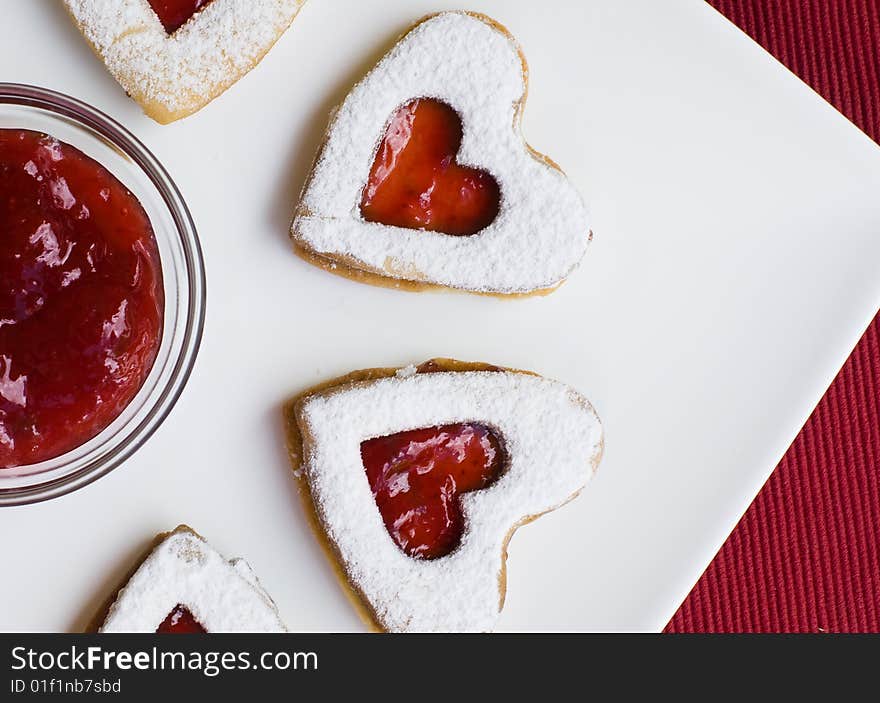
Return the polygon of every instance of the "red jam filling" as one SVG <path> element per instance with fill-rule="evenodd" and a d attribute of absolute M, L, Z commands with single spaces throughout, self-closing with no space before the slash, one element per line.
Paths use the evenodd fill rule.
<path fill-rule="evenodd" d="M 475 423 L 463 423 L 413 430 L 368 440 L 361 443 L 361 455 L 373 495 L 388 532 L 396 544 L 410 557 L 432 559 L 448 555 L 460 542 L 465 527 L 459 499 L 460 494 L 486 488 L 499 477 L 504 467 L 504 452 L 498 437 L 488 426 Z"/>
<path fill-rule="evenodd" d="M 208 4 L 212 0 L 147 0 L 160 20 L 168 34 L 172 34 L 189 20 L 199 9 Z"/>
<path fill-rule="evenodd" d="M 473 235 L 488 226 L 495 218 L 499 210 L 500 192 L 497 182 L 488 172 L 459 165 L 456 158 L 462 139 L 462 125 L 458 114 L 449 105 L 434 99 L 416 99 L 399 108 L 391 118 L 385 136 L 379 147 L 362 197 L 361 213 L 365 220 L 395 226 L 439 232 L 451 235 Z"/>
<path fill-rule="evenodd" d="M 147 214 L 134 196 L 103 166 L 73 147 L 44 134 L 25 130 L 0 129 L 0 469 L 31 464 L 61 455 L 95 436 L 119 415 L 142 386 L 157 356 L 162 336 L 164 293 L 158 247 Z"/>
<path fill-rule="evenodd" d="M 197 634 L 206 633 L 205 628 L 197 621 L 192 613 L 184 606 L 178 603 L 156 630 L 157 634 Z"/>

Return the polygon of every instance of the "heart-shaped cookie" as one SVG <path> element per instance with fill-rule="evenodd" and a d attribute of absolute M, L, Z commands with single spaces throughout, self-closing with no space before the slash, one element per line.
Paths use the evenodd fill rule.
<path fill-rule="evenodd" d="M 100 627 L 101 632 L 187 633 L 196 632 L 286 632 L 274 603 L 262 587 L 248 564 L 239 558 L 228 562 L 189 527 L 181 525 L 171 532 L 159 535 L 155 546 L 117 595 Z"/>
<path fill-rule="evenodd" d="M 63 0 L 73 19 L 92 47 L 127 93 L 141 105 L 147 115 L 164 124 L 190 115 L 218 96 L 257 64 L 291 23 L 305 0 Z"/>
<path fill-rule="evenodd" d="M 589 402 L 570 387 L 534 374 L 448 360 L 436 360 L 420 367 L 363 370 L 323 385 L 295 399 L 287 408 L 290 455 L 329 553 L 335 555 L 349 587 L 374 625 L 388 631 L 490 631 L 504 602 L 506 546 L 515 528 L 567 502 L 583 488 L 600 461 L 603 445 L 601 425 Z"/>
<path fill-rule="evenodd" d="M 500 295 L 518 295 L 548 292 L 560 284 L 580 262 L 591 237 L 589 216 L 582 199 L 558 166 L 526 145 L 519 130 L 526 91 L 526 65 L 516 42 L 502 26 L 485 16 L 462 12 L 445 12 L 426 18 L 409 31 L 351 92 L 334 114 L 323 145 L 305 185 L 290 231 L 297 251 L 304 258 L 331 271 L 373 283 L 414 288 L 440 286 Z"/>

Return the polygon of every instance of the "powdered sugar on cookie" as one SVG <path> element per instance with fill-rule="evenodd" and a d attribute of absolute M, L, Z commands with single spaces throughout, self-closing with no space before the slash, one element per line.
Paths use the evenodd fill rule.
<path fill-rule="evenodd" d="M 63 0 L 75 21 L 93 48 L 128 94 L 143 106 L 148 115 L 161 122 L 169 122 L 195 112 L 221 93 L 257 64 L 293 20 L 304 0 L 212 0 L 179 29 L 169 36 L 147 0 Z"/>
<path fill-rule="evenodd" d="M 301 198 L 291 230 L 295 244 L 320 257 L 382 276 L 496 294 L 522 294 L 554 288 L 570 274 L 584 254 L 590 237 L 590 219 L 583 201 L 564 174 L 528 149 L 519 131 L 519 116 L 526 89 L 526 74 L 518 47 L 509 35 L 489 19 L 456 11 L 433 16 L 413 28 L 351 92 L 334 116 L 325 142 Z M 451 106 L 462 119 L 463 134 L 458 163 L 490 172 L 501 188 L 500 210 L 493 223 L 475 235 L 458 237 L 364 221 L 359 210 L 361 195 L 389 118 L 401 105 L 420 97 L 435 98 Z"/>
<path fill-rule="evenodd" d="M 208 632 L 285 632 L 274 603 L 260 585 L 247 563 L 239 559 L 228 562 L 199 536 L 185 527 L 179 527 L 162 541 L 151 553 L 121 591 L 109 611 L 100 632 L 154 632 L 178 604 L 185 606 Z"/>
<path fill-rule="evenodd" d="M 587 400 L 569 387 L 549 379 L 508 371 L 470 371 L 416 374 L 403 373 L 373 381 L 351 383 L 304 397 L 295 415 L 303 440 L 303 469 L 320 522 L 339 555 L 347 578 L 369 607 L 378 623 L 389 631 L 486 631 L 492 628 L 500 611 L 503 587 L 504 548 L 513 529 L 523 521 L 558 507 L 576 494 L 590 478 L 602 455 L 602 431 L 598 418 Z M 389 536 L 371 492 L 360 453 L 362 441 L 408 430 L 461 422 L 481 422 L 491 427 L 502 439 L 508 463 L 503 474 L 490 487 L 460 496 L 465 522 L 461 542 L 450 554 L 430 561 L 408 557 Z"/>

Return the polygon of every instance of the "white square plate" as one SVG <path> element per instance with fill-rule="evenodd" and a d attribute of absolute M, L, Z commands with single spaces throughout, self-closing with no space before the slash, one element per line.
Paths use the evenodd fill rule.
<path fill-rule="evenodd" d="M 597 478 L 579 499 L 520 531 L 511 543 L 508 600 L 499 625 L 504 630 L 658 630 L 663 627 L 766 479 L 880 305 L 880 149 L 709 6 L 695 0 L 671 2 L 476 0 L 470 5 L 506 24 L 522 44 L 533 70 L 523 130 L 532 144 L 558 161 L 586 195 L 593 209 L 595 239 L 582 266 L 560 290 L 547 298 L 512 301 L 442 293 L 410 294 L 358 285 L 311 267 L 294 257 L 287 239 L 288 220 L 332 107 L 402 30 L 425 13 L 461 4 L 444 0 L 311 1 L 261 66 L 200 114 L 165 128 L 146 119 L 96 60 L 57 2 L 6 2 L 0 37 L 1 78 L 59 89 L 100 107 L 127 125 L 161 158 L 187 198 L 202 236 L 208 272 L 208 317 L 204 344 L 193 378 L 168 422 L 125 466 L 79 492 L 48 503 L 0 511 L 0 625 L 3 629 L 81 630 L 154 534 L 186 521 L 227 555 L 247 557 L 293 630 L 359 630 L 363 627 L 339 587 L 303 516 L 286 459 L 280 413 L 282 401 L 307 386 L 355 368 L 403 364 L 441 355 L 527 368 L 572 384 L 591 398 L 604 421 L 608 451 Z"/>

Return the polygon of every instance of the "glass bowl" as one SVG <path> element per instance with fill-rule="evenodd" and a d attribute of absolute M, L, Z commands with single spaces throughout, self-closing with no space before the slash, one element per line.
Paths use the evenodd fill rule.
<path fill-rule="evenodd" d="M 30 503 L 57 497 L 84 486 L 113 470 L 134 453 L 155 431 L 168 416 L 188 380 L 200 345 L 205 315 L 205 274 L 200 244 L 191 215 L 177 187 L 151 152 L 125 128 L 103 113 L 71 97 L 42 88 L 0 82 L 0 128 L 17 128 L 43 132 L 74 146 L 106 167 L 137 197 L 150 218 L 159 247 L 165 292 L 164 330 L 160 350 L 146 382 L 124 411 L 102 432 L 84 444 L 56 458 L 35 464 L 0 470 L 0 506 Z"/>

